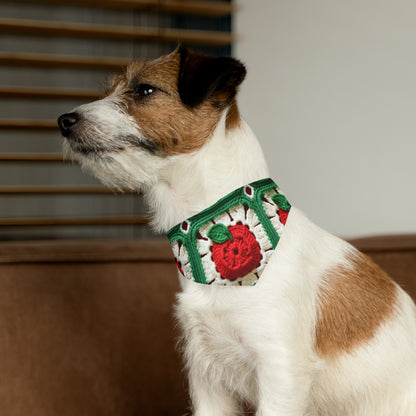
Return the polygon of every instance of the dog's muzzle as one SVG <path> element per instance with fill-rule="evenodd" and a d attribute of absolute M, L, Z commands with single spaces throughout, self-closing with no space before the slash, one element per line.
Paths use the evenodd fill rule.
<path fill-rule="evenodd" d="M 63 136 L 67 138 L 71 135 L 75 126 L 78 122 L 80 119 L 79 113 L 73 112 L 71 113 L 67 113 L 60 116 L 57 121 L 60 129 Z"/>

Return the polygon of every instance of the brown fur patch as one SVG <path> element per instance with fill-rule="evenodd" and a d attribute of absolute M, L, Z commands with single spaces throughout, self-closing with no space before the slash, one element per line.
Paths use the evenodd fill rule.
<path fill-rule="evenodd" d="M 241 120 L 239 111 L 235 100 L 234 98 L 228 110 L 227 116 L 226 119 L 226 127 L 228 130 L 236 128 L 240 126 L 240 122 Z"/>
<path fill-rule="evenodd" d="M 179 96 L 177 85 L 180 62 L 180 55 L 176 50 L 173 53 L 152 61 L 134 62 L 129 65 L 124 76 L 118 79 L 116 84 L 110 89 L 113 93 L 123 95 L 122 99 L 126 106 L 128 113 L 135 118 L 143 136 L 154 144 L 156 149 L 163 155 L 173 155 L 193 152 L 203 146 L 212 135 L 218 123 L 223 110 L 216 103 L 206 100 L 196 107 L 192 108 L 183 104 Z M 139 99 L 134 97 L 134 87 L 141 84 L 148 84 L 157 88 L 155 92 L 147 97 Z M 238 110 L 234 102 L 228 125 L 236 126 L 238 115 Z"/>
<path fill-rule="evenodd" d="M 387 321 L 395 312 L 395 303 L 397 295 L 397 288 L 388 275 L 384 272 L 366 256 L 358 252 L 350 258 L 350 266 L 342 265 L 335 267 L 327 272 L 318 297 L 319 305 L 316 326 L 316 334 L 315 349 L 320 356 L 334 357 L 342 353 L 350 353 L 355 348 L 370 340 L 382 323 Z"/>

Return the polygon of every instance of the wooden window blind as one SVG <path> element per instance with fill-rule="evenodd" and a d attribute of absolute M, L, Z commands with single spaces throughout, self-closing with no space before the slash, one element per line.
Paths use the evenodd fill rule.
<path fill-rule="evenodd" d="M 231 1 L 155 0 L 16 0 L 0 2 L 0 240 L 67 238 L 144 238 L 151 237 L 141 196 L 133 193 L 115 194 L 81 171 L 78 165 L 63 160 L 61 152 L 61 140 L 55 119 L 60 115 L 83 103 L 97 99 L 102 95 L 106 82 L 115 72 L 119 72 L 132 59 L 152 58 L 171 51 L 179 41 L 190 47 L 216 55 L 229 55 L 234 38 L 231 29 L 231 17 L 234 10 Z"/>

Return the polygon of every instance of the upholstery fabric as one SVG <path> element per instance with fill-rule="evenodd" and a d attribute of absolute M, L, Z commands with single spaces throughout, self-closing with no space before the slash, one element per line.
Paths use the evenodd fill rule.
<path fill-rule="evenodd" d="M 179 286 L 175 264 L 168 242 L 164 240 L 131 242 L 56 242 L 0 243 L 0 413 L 10 416 L 110 416 L 157 415 L 178 416 L 188 413 L 187 389 L 178 346 L 179 336 L 173 318 L 173 306 Z M 357 240 L 352 242 L 367 253 L 416 298 L 416 235 L 382 237 Z"/>

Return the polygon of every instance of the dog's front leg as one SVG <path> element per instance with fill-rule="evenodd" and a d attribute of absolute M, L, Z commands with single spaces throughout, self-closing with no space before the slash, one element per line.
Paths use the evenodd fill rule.
<path fill-rule="evenodd" d="M 237 400 L 228 392 L 221 388 L 221 384 L 216 384 L 205 379 L 205 377 L 197 369 L 191 370 L 189 376 L 190 392 L 193 409 L 193 416 L 235 416 L 240 414 L 240 408 Z"/>
<path fill-rule="evenodd" d="M 272 355 L 263 353 L 257 369 L 258 397 L 258 402 L 256 416 L 303 416 L 307 414 L 308 401 L 311 382 L 305 364 L 298 361 L 291 353 L 285 354 L 285 351 L 274 350 Z"/>

